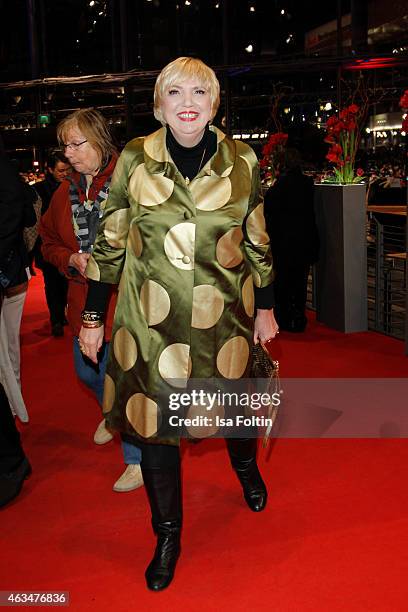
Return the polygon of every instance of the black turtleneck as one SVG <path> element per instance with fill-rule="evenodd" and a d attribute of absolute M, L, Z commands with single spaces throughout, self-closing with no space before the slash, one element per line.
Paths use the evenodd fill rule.
<path fill-rule="evenodd" d="M 210 131 L 207 124 L 202 138 L 198 144 L 192 147 L 186 147 L 180 144 L 175 138 L 169 128 L 167 128 L 166 145 L 173 161 L 177 168 L 184 178 L 188 177 L 191 182 L 210 158 L 216 153 L 217 147 L 217 138 L 215 133 Z M 110 284 L 98 281 L 90 280 L 85 310 L 101 312 L 105 312 L 108 298 L 110 294 Z M 266 287 L 262 288 L 254 287 L 255 304 L 255 308 L 264 309 L 269 309 L 273 308 L 275 304 L 273 282 Z"/>
<path fill-rule="evenodd" d="M 215 133 L 210 130 L 207 124 L 202 138 L 199 143 L 191 147 L 185 147 L 178 142 L 173 135 L 170 128 L 167 128 L 166 145 L 174 163 L 184 178 L 188 178 L 191 182 L 210 158 L 216 153 L 217 147 L 217 138 Z"/>

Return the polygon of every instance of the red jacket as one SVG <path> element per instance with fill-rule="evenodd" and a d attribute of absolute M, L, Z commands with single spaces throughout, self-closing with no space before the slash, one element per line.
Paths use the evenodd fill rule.
<path fill-rule="evenodd" d="M 60 272 L 68 278 L 68 304 L 67 317 L 73 334 L 78 336 L 81 325 L 81 313 L 84 308 L 87 294 L 87 280 L 79 274 L 74 276 L 70 274 L 68 268 L 70 256 L 78 251 L 79 247 L 73 228 L 71 204 L 69 196 L 70 181 L 64 180 L 53 196 L 48 209 L 41 219 L 39 230 L 42 240 L 42 252 L 45 260 L 57 267 Z M 102 188 L 107 178 L 112 175 L 118 157 L 113 156 L 107 167 L 94 178 L 89 190 L 88 199 L 94 200 L 97 195 Z M 106 320 L 105 337 L 109 339 L 116 301 L 116 291 L 110 301 Z M 80 173 L 74 172 L 72 176 L 78 186 L 81 202 L 85 201 L 86 195 L 79 185 Z"/>

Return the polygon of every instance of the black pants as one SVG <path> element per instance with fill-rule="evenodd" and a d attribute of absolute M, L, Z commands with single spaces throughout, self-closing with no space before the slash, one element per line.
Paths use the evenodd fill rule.
<path fill-rule="evenodd" d="M 47 304 L 50 315 L 50 320 L 52 325 L 59 323 L 62 324 L 65 317 L 65 308 L 67 301 L 67 294 L 68 284 L 67 280 L 58 270 L 55 266 L 47 262 L 42 262 L 42 269 L 44 280 L 45 292 Z"/>
<path fill-rule="evenodd" d="M 147 444 L 138 441 L 137 445 L 140 449 L 142 453 L 142 467 L 149 469 L 155 469 L 159 468 L 164 469 L 175 468 L 179 464 L 180 456 L 180 450 L 178 446 L 167 445 L 163 444 Z M 254 452 L 256 453 L 256 439 L 250 439 L 246 440 L 242 439 L 227 440 L 227 446 L 233 447 L 234 442 L 248 442 L 250 443 L 245 445 L 245 450 L 248 451 L 248 446 L 250 450 L 249 453 L 251 457 Z M 122 434 L 122 440 L 131 443 L 135 443 L 134 438 L 125 434 Z M 244 447 L 243 445 L 238 445 L 238 449 L 240 446 Z"/>
<path fill-rule="evenodd" d="M 2 385 L 0 383 L 0 474 L 7 473 L 14 470 L 21 462 L 25 456 L 21 445 L 20 436 L 15 423 L 15 420 L 12 414 L 6 394 Z"/>
<path fill-rule="evenodd" d="M 307 283 L 310 266 L 310 263 L 302 263 L 281 261 L 276 260 L 276 278 L 274 282 L 274 286 L 276 305 L 276 315 L 279 325 L 283 328 L 289 328 L 295 324 L 301 326 L 305 326 L 307 322 L 305 311 L 307 295 Z"/>
<path fill-rule="evenodd" d="M 179 464 L 180 454 L 180 450 L 178 446 L 163 444 L 151 444 L 135 441 L 135 437 L 125 434 L 121 434 L 121 438 L 122 440 L 131 444 L 135 444 L 142 451 L 142 466 L 148 469 L 161 468 L 166 469 L 175 467 Z"/>

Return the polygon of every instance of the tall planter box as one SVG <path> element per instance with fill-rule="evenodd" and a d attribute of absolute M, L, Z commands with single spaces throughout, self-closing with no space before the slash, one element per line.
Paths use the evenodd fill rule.
<path fill-rule="evenodd" d="M 316 319 L 332 328 L 347 333 L 367 330 L 367 270 L 365 185 L 342 185 L 322 184 L 315 187 L 315 210 L 321 245 L 319 261 L 316 266 Z"/>

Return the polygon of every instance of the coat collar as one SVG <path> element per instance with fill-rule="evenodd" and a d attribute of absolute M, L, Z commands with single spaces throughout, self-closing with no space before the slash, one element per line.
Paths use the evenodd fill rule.
<path fill-rule="evenodd" d="M 154 174 L 161 173 L 170 178 L 174 177 L 176 169 L 169 155 L 166 145 L 166 128 L 162 127 L 144 139 L 144 162 L 148 172 Z M 199 174 L 200 176 L 207 175 L 217 175 L 220 177 L 227 177 L 231 172 L 235 163 L 236 153 L 236 146 L 234 140 L 227 137 L 224 133 L 214 126 L 211 125 L 209 129 L 217 135 L 217 152 L 202 169 Z"/>

